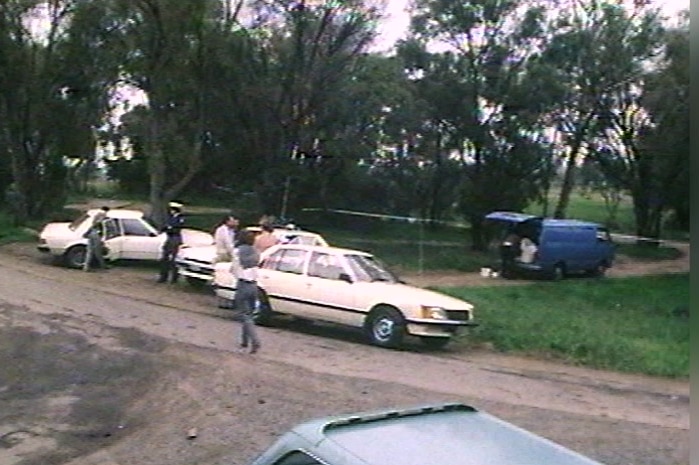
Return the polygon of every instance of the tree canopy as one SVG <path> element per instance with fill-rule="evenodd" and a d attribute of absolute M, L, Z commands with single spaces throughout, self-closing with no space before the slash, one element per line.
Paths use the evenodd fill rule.
<path fill-rule="evenodd" d="M 421 216 L 436 221 L 461 217 L 471 223 L 474 247 L 483 248 L 482 215 L 494 209 L 522 210 L 534 200 L 546 198 L 559 178 L 561 196 L 553 213 L 562 218 L 581 163 L 633 197 L 639 235 L 659 236 L 663 214 L 671 211 L 676 225 L 688 227 L 688 88 L 688 21 L 668 28 L 651 2 L 635 2 L 631 7 L 612 0 L 474 0 L 467 2 L 416 0 L 410 30 L 390 55 L 370 51 L 382 13 L 382 3 L 369 0 L 100 0 L 6 0 L 0 4 L 0 187 L 12 186 L 22 194 L 24 217 L 39 217 L 61 206 L 70 192 L 84 190 L 95 174 L 105 172 L 125 190 L 148 197 L 154 220 L 162 221 L 166 203 L 173 198 L 221 191 L 253 203 L 259 213 L 292 214 L 303 207 L 364 209 L 368 211 Z M 143 95 L 143 101 L 115 111 L 126 90 Z"/>

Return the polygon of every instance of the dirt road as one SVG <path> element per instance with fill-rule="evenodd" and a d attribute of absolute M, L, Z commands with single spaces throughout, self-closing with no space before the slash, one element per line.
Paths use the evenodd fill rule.
<path fill-rule="evenodd" d="M 689 465 L 689 382 L 603 372 L 484 352 L 425 352 L 418 344 L 406 351 L 391 351 L 368 346 L 353 332 L 325 326 L 284 323 L 275 328 L 261 328 L 263 351 L 254 356 L 235 352 L 238 325 L 227 311 L 215 308 L 212 295 L 185 286 L 156 285 L 152 267 L 126 266 L 89 274 L 43 264 L 26 244 L 0 248 L 0 358 L 7 362 L 0 365 L 0 465 L 245 464 L 292 424 L 318 415 L 444 401 L 468 402 L 610 465 Z M 189 428 L 196 427 L 200 436 L 187 441 L 186 434 Z"/>

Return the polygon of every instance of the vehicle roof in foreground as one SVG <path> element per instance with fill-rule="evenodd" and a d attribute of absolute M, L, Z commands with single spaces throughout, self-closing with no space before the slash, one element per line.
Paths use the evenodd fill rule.
<path fill-rule="evenodd" d="M 359 463 L 370 465 L 549 465 L 602 465 L 562 446 L 467 405 L 459 404 L 442 404 L 408 409 L 339 416 L 316 420 L 298 426 L 294 431 L 330 454 L 335 455 L 332 451 L 355 456 Z"/>

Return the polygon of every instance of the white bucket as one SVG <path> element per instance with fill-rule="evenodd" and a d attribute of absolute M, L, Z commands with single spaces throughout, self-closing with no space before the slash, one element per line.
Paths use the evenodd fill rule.
<path fill-rule="evenodd" d="M 491 273 L 491 269 L 487 267 L 482 267 L 480 271 L 480 275 L 483 277 L 490 277 Z"/>

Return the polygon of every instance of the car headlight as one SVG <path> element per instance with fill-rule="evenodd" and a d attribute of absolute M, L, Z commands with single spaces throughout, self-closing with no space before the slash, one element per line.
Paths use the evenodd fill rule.
<path fill-rule="evenodd" d="M 422 310 L 423 318 L 444 320 L 448 319 L 447 315 L 444 309 L 440 307 L 430 306 L 426 306 L 421 306 Z"/>

